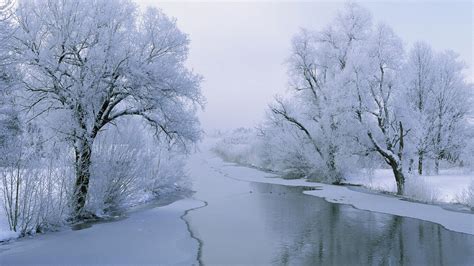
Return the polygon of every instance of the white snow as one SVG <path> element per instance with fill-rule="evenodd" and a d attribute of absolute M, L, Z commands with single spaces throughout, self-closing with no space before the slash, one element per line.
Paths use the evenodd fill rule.
<path fill-rule="evenodd" d="M 0 241 L 6 241 L 20 237 L 19 236 L 19 234 L 17 232 L 11 231 L 7 229 L 1 228 L 0 231 Z"/>
<path fill-rule="evenodd" d="M 0 209 L 0 242 L 5 241 L 16 238 L 20 235 L 16 232 L 10 231 L 9 228 L 7 219 L 3 213 L 3 209 Z M 0 208 L 2 207 L 0 204 Z"/>
<path fill-rule="evenodd" d="M 411 176 L 407 177 L 406 189 L 409 197 L 419 200 L 427 202 L 458 203 L 463 194 L 474 180 L 474 174 L 467 174 L 458 169 L 459 170 L 441 170 L 439 175 L 417 176 Z M 367 188 L 379 191 L 396 192 L 396 186 L 395 179 L 391 170 L 389 169 L 377 169 L 371 174 L 359 174 L 350 176 L 346 179 L 348 183 L 362 185 Z"/>
<path fill-rule="evenodd" d="M 201 202 L 189 199 L 184 199 L 166 206 L 133 213 L 129 218 L 111 223 L 96 224 L 89 228 L 78 231 L 66 231 L 38 236 L 32 239 L 23 239 L 0 247 L 0 265 L 13 264 L 68 264 L 72 263 L 79 264 L 125 264 L 186 265 L 197 264 L 196 258 L 198 243 L 190 237 L 185 222 L 180 218 L 186 210 L 202 206 Z"/>
<path fill-rule="evenodd" d="M 237 164 L 227 163 L 216 156 L 208 161 L 210 165 L 218 172 L 231 178 L 248 181 L 277 184 L 291 186 L 304 186 L 317 188 L 321 190 L 314 190 L 306 191 L 305 194 L 321 197 L 330 202 L 348 204 L 353 206 L 359 209 L 384 213 L 419 219 L 437 223 L 450 230 L 474 235 L 474 214 L 458 212 L 444 209 L 440 206 L 411 202 L 392 196 L 377 194 L 371 194 L 352 190 L 347 187 L 310 182 L 303 179 L 288 180 L 279 178 L 274 175 L 251 168 L 235 165 Z M 435 186 L 441 186 L 436 182 L 447 183 L 447 189 L 443 192 L 442 196 L 448 198 L 452 195 L 451 192 L 463 187 L 467 189 L 468 185 L 463 185 L 470 179 L 463 176 L 457 176 L 457 181 L 462 183 L 455 186 L 448 178 L 442 176 L 429 183 Z M 374 176 L 380 175 L 385 177 L 379 180 L 374 177 L 371 184 L 387 188 L 392 185 L 388 178 L 389 174 L 382 171 Z"/>

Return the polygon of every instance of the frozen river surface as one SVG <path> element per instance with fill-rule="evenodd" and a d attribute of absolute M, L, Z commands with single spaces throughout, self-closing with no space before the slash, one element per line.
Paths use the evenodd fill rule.
<path fill-rule="evenodd" d="M 127 218 L 117 222 L 98 224 L 82 230 L 53 233 L 0 246 L 0 265 L 23 264 L 137 264 L 187 265 L 198 264 L 213 265 L 217 264 L 272 265 L 284 264 L 299 265 L 400 265 L 471 265 L 474 261 L 474 236 L 450 231 L 437 224 L 410 218 L 359 210 L 347 205 L 329 203 L 322 199 L 301 193 L 305 188 L 243 181 L 226 177 L 219 169 L 220 160 L 206 151 L 194 155 L 189 162 L 189 173 L 193 180 L 193 188 L 196 192 L 192 199 L 181 200 L 166 206 L 133 213 Z"/>

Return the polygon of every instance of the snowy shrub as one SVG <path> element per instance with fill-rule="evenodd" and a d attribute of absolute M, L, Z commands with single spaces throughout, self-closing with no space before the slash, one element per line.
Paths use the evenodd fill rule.
<path fill-rule="evenodd" d="M 427 183 L 424 177 L 420 176 L 408 176 L 405 185 L 405 196 L 414 199 L 424 202 L 431 203 L 439 202 L 440 199 L 438 197 L 439 193 L 438 189 Z"/>
<path fill-rule="evenodd" d="M 461 165 L 466 173 L 474 173 L 474 117 L 469 123 L 469 130 L 470 134 L 466 141 L 466 147 L 465 147 L 461 156 Z"/>
<path fill-rule="evenodd" d="M 165 148 L 161 148 L 156 151 L 155 164 L 150 173 L 150 177 L 147 180 L 145 190 L 152 193 L 156 196 L 166 195 L 175 192 L 178 190 L 189 190 L 191 186 L 190 182 L 187 178 L 185 171 L 185 156 L 177 151 L 170 150 Z"/>
<path fill-rule="evenodd" d="M 87 208 L 96 213 L 112 211 L 122 207 L 137 190 L 142 167 L 142 164 L 138 165 L 139 161 L 139 147 L 134 146 L 134 143 L 123 143 L 112 140 L 111 141 L 98 139 L 94 145 L 93 152 L 93 163 L 91 169 L 91 189 Z"/>
<path fill-rule="evenodd" d="M 23 136 L 17 143 L 17 147 L 9 147 L 17 151 L 16 153 L 11 153 L 7 160 L 3 162 L 3 167 L 0 174 L 0 194 L 2 198 L 2 205 L 4 213 L 7 219 L 10 231 L 18 232 L 22 236 L 29 234 L 51 230 L 65 223 L 69 210 L 68 201 L 70 197 L 73 172 L 72 167 L 68 167 L 66 161 L 67 155 L 63 156 L 56 150 L 49 150 L 37 147 L 38 143 L 43 141 L 36 139 L 27 139 Z M 42 153 L 46 158 L 40 157 Z M 32 136 L 31 131 L 28 136 Z"/>
<path fill-rule="evenodd" d="M 175 191 L 178 187 L 186 185 L 181 181 L 185 178 L 183 155 L 161 143 L 157 143 L 150 134 L 143 133 L 146 131 L 136 131 L 141 125 L 132 120 L 128 126 L 112 127 L 99 136 L 93 147 L 91 174 L 91 189 L 86 208 L 93 213 L 100 215 L 114 211 L 118 211 L 126 207 L 142 202 L 159 195 Z"/>
<path fill-rule="evenodd" d="M 472 208 L 470 209 L 474 209 L 474 180 L 471 180 L 469 187 L 464 190 L 461 194 L 457 196 L 456 201 L 460 203 L 468 206 Z"/>
<path fill-rule="evenodd" d="M 239 164 L 260 167 L 262 167 L 261 158 L 259 155 L 258 144 L 259 146 L 258 140 L 259 138 L 254 130 L 243 128 L 239 128 L 227 134 L 222 134 L 222 137 L 216 144 L 213 148 L 214 153 L 215 152 L 226 161 L 234 162 Z"/>
<path fill-rule="evenodd" d="M 225 134 L 221 134 L 220 139 L 213 148 L 213 151 L 225 160 L 243 165 L 251 166 L 275 172 L 287 179 L 306 178 L 315 181 L 331 183 L 338 178 L 331 175 L 324 162 L 317 157 L 307 142 L 301 142 L 302 137 L 300 133 L 287 128 L 281 128 L 275 130 L 269 126 L 259 130 L 240 128 Z M 346 162 L 345 167 L 350 168 L 352 164 Z"/>
<path fill-rule="evenodd" d="M 45 133 L 38 124 L 26 123 L 20 108 L 16 105 L 13 95 L 0 88 L 0 208 L 10 230 L 21 236 L 52 229 L 63 224 L 68 213 L 68 203 L 70 182 L 67 178 L 71 176 L 70 168 L 66 167 L 67 154 L 62 154 L 61 149 L 57 150 L 54 141 L 46 142 Z"/>

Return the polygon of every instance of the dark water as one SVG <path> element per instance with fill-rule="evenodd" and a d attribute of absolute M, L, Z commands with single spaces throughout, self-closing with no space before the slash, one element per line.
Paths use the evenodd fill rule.
<path fill-rule="evenodd" d="M 474 265 L 474 236 L 450 231 L 437 224 L 414 219 L 359 210 L 347 205 L 334 204 L 317 197 L 301 194 L 303 188 L 259 183 L 233 182 L 226 191 L 207 197 L 208 206 L 191 213 L 189 217 L 193 229 L 202 242 L 201 259 L 204 264 L 258 264 L 287 265 Z"/>

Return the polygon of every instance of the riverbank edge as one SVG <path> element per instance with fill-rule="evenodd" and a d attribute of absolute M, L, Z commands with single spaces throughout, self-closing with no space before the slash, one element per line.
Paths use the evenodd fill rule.
<path fill-rule="evenodd" d="M 265 183 L 290 186 L 295 186 L 313 188 L 312 190 L 305 190 L 303 194 L 322 198 L 328 202 L 333 203 L 349 205 L 357 209 L 382 213 L 412 218 L 439 224 L 448 230 L 467 234 L 474 235 L 474 214 L 435 204 L 416 202 L 412 201 L 408 198 L 398 196 L 379 192 L 374 190 L 363 191 L 354 189 L 349 186 L 341 185 L 334 185 L 308 181 L 304 179 L 283 179 L 277 175 L 248 166 L 235 163 L 227 162 L 217 155 L 215 155 L 214 170 L 228 177 L 243 181 Z M 232 168 L 238 168 L 240 172 L 246 172 L 237 174 L 232 172 Z"/>
<path fill-rule="evenodd" d="M 91 219 L 69 224 L 65 224 L 56 228 L 55 230 L 51 230 L 31 235 L 21 236 L 12 231 L 8 231 L 7 233 L 12 233 L 12 237 L 3 239 L 0 239 L 0 246 L 12 244 L 18 241 L 33 239 L 39 236 L 43 236 L 60 232 L 84 230 L 93 227 L 94 225 L 118 222 L 127 218 L 136 213 L 158 208 L 166 207 L 182 200 L 191 199 L 194 192 L 189 189 L 183 189 L 181 190 L 176 190 L 177 193 L 167 193 L 161 198 L 156 197 L 140 202 L 134 204 L 127 207 L 118 214 L 108 214 Z M 190 210 L 184 210 L 185 212 Z"/>
<path fill-rule="evenodd" d="M 138 210 L 133 210 L 130 215 L 119 221 L 112 221 L 106 224 L 100 223 L 84 230 L 73 231 L 72 229 L 65 230 L 40 234 L 34 237 L 24 237 L 0 246 L 0 265 L 14 265 L 18 263 L 8 263 L 8 261 L 12 261 L 12 257 L 19 256 L 23 253 L 28 255 L 32 248 L 34 250 L 48 242 L 68 235 L 79 234 L 79 239 L 84 239 L 84 237 L 80 237 L 81 232 L 94 236 L 97 231 L 101 231 L 104 226 L 115 226 L 129 228 L 139 232 L 149 231 L 140 226 L 141 222 L 151 216 L 155 217 L 162 216 L 165 220 L 171 217 L 173 221 L 169 221 L 164 224 L 166 229 L 166 225 L 178 225 L 179 229 L 177 234 L 166 235 L 161 234 L 160 237 L 154 239 L 163 243 L 167 243 L 169 249 L 167 253 L 161 254 L 157 262 L 137 263 L 141 264 L 178 265 L 201 265 L 198 259 L 199 245 L 198 241 L 190 234 L 187 222 L 184 217 L 188 212 L 205 206 L 205 203 L 191 196 L 175 200 L 175 201 L 159 206 L 144 206 Z M 34 261 L 27 257 L 26 261 L 18 264 L 30 265 L 39 264 L 43 265 L 52 264 L 61 264 L 56 262 L 52 263 L 48 260 L 48 263 Z M 107 262 L 108 259 L 99 259 L 98 262 L 89 262 L 83 264 L 120 264 L 124 261 Z M 142 253 L 141 251 L 133 255 L 153 254 L 153 252 Z M 108 252 L 101 253 L 98 257 L 110 255 Z M 138 227 L 129 227 L 130 222 L 135 225 L 138 221 Z M 126 264 L 136 264 L 128 261 Z M 171 228 L 168 230 L 176 230 L 176 228 Z M 89 229 L 93 232 L 86 233 Z M 47 254 L 40 251 L 41 255 Z M 123 222 L 128 224 L 119 225 Z M 46 253 L 54 252 L 50 250 Z M 186 254 L 186 258 L 182 257 Z"/>

